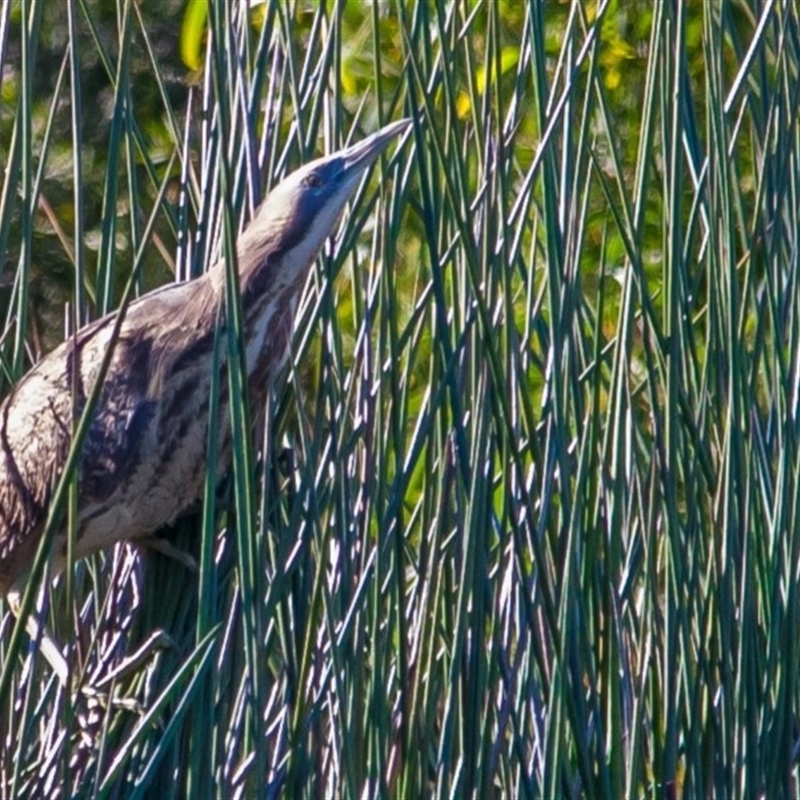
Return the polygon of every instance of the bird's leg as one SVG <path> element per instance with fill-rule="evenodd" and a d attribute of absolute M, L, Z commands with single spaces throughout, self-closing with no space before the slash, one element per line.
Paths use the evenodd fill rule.
<path fill-rule="evenodd" d="M 167 557 L 179 562 L 185 567 L 192 572 L 197 572 L 199 568 L 196 559 L 185 551 L 175 546 L 165 539 L 155 536 L 147 536 L 136 540 L 137 545 L 156 551 Z"/>
<path fill-rule="evenodd" d="M 68 666 L 65 658 L 53 638 L 40 621 L 43 616 L 46 586 L 47 582 L 43 581 L 40 588 L 35 611 L 29 615 L 26 621 L 26 629 L 31 639 L 32 647 L 38 646 L 42 654 L 51 666 L 58 677 L 62 686 L 66 686 L 68 677 Z M 7 593 L 6 601 L 15 618 L 19 619 L 21 607 L 21 596 L 19 590 L 12 590 Z"/>
<path fill-rule="evenodd" d="M 158 650 L 164 650 L 176 646 L 164 631 L 158 630 L 151 634 L 145 642 L 118 664 L 110 665 L 101 657 L 93 678 L 81 687 L 82 693 L 90 699 L 94 698 L 104 703 L 103 696 L 107 689 L 133 673 Z M 26 619 L 26 629 L 31 640 L 31 650 L 37 647 L 54 671 L 62 687 L 67 688 L 69 671 L 66 657 L 43 623 L 46 612 L 46 594 L 49 578 L 45 576 L 38 594 L 35 609 Z M 143 543 L 153 546 L 170 556 L 176 558 L 189 568 L 196 567 L 191 556 L 161 540 L 149 536 Z M 22 600 L 21 590 L 13 589 L 7 593 L 6 601 L 10 610 L 17 620 L 20 616 Z M 108 699 L 116 705 L 124 705 L 126 701 L 118 701 L 113 695 Z"/>
<path fill-rule="evenodd" d="M 119 682 L 140 670 L 145 663 L 150 660 L 155 652 L 178 648 L 175 642 L 164 630 L 158 629 L 151 633 L 145 642 L 141 645 L 131 654 L 127 656 L 118 664 L 102 675 L 89 687 L 85 687 L 85 694 L 91 692 L 95 694 L 107 690 L 114 684 Z M 117 704 L 122 706 L 122 701 Z"/>

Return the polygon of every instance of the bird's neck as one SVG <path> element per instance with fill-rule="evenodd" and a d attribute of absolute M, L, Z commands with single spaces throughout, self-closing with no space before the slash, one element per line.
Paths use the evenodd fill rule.
<path fill-rule="evenodd" d="M 237 250 L 239 289 L 244 319 L 246 360 L 248 379 L 260 385 L 269 380 L 283 367 L 289 353 L 297 306 L 309 272 L 311 261 L 299 268 L 296 262 L 289 264 L 293 252 L 283 253 L 278 249 L 254 248 L 245 241 Z M 219 303 L 224 303 L 227 280 L 224 260 L 220 260 L 208 273 Z"/>

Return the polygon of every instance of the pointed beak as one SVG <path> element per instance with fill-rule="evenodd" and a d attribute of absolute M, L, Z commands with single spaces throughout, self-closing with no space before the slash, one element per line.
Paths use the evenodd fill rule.
<path fill-rule="evenodd" d="M 342 173 L 342 178 L 346 182 L 364 173 L 369 167 L 387 147 L 392 140 L 406 130 L 411 124 L 411 119 L 403 119 L 390 123 L 359 142 L 339 152 L 338 156 L 342 159 L 343 166 Z"/>

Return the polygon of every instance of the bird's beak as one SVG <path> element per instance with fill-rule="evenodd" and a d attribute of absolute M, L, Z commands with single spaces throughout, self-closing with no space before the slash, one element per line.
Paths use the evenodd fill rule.
<path fill-rule="evenodd" d="M 339 155 L 343 163 L 342 177 L 345 181 L 349 181 L 351 177 L 359 176 L 375 161 L 393 139 L 407 129 L 411 123 L 411 119 L 403 119 L 390 123 L 364 139 L 340 152 Z"/>

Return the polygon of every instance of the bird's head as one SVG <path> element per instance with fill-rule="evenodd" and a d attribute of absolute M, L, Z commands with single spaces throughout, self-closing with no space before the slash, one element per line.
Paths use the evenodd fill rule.
<path fill-rule="evenodd" d="M 345 205 L 355 192 L 361 178 L 393 139 L 408 127 L 410 120 L 404 119 L 387 125 L 356 144 L 304 165 L 278 184 L 259 207 L 240 241 L 239 258 L 241 267 L 263 263 L 265 255 L 271 263 L 270 271 L 277 268 L 280 274 L 272 274 L 269 278 L 292 285 L 312 262 L 326 240 L 332 233 Z"/>

